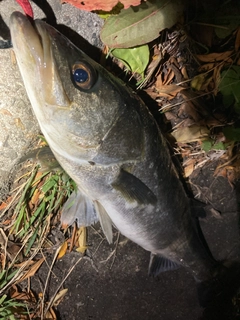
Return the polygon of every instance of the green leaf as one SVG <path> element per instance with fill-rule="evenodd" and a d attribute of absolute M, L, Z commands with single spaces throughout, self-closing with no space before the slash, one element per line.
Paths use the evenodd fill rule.
<path fill-rule="evenodd" d="M 210 140 L 203 140 L 201 145 L 202 149 L 206 152 L 210 151 L 212 146 L 212 141 Z"/>
<path fill-rule="evenodd" d="M 111 52 L 113 56 L 119 59 L 125 64 L 128 69 L 134 73 L 136 72 L 142 75 L 143 76 L 144 71 L 146 68 L 149 62 L 149 54 L 150 56 L 148 44 L 134 48 L 122 49 L 113 49 Z"/>
<path fill-rule="evenodd" d="M 223 103 L 225 107 L 229 107 L 234 104 L 235 110 L 235 111 L 240 113 L 240 89 L 239 91 L 240 83 L 240 66 L 234 66 L 226 70 L 221 73 L 221 83 L 220 81 L 219 89 L 223 96 Z"/>
<path fill-rule="evenodd" d="M 132 6 L 126 10 L 122 10 L 119 15 L 109 17 L 106 21 L 102 29 L 100 36 L 103 42 L 111 48 L 123 48 L 134 47 L 145 44 L 157 38 L 163 29 L 170 28 L 175 24 L 176 24 L 180 16 L 183 12 L 184 6 L 184 0 L 153 0 L 145 2 L 138 6 Z"/>
<path fill-rule="evenodd" d="M 219 26 L 216 26 L 215 28 L 215 32 L 218 37 L 222 39 L 223 39 L 228 36 L 239 26 L 240 22 L 240 16 L 236 16 L 232 15 L 228 16 L 224 15 L 226 16 L 220 16 L 215 19 L 214 18 L 214 23 Z"/>
<path fill-rule="evenodd" d="M 204 140 L 201 142 L 201 146 L 202 148 L 205 152 L 209 152 L 211 150 L 226 150 L 226 147 L 224 143 L 222 142 L 220 142 L 214 143 L 214 141 L 210 139 L 206 139 L 208 140 Z"/>
<path fill-rule="evenodd" d="M 240 141 L 240 128 L 226 127 L 222 129 L 224 130 L 223 131 L 224 135 L 228 140 L 233 141 Z"/>
<path fill-rule="evenodd" d="M 124 6 L 121 2 L 117 2 L 119 3 L 110 11 L 97 10 L 96 12 L 100 18 L 105 19 L 107 19 L 109 16 L 119 14 L 120 12 L 124 7 Z"/>
<path fill-rule="evenodd" d="M 49 191 L 51 189 L 57 184 L 59 177 L 58 175 L 53 175 L 55 176 L 51 176 L 49 180 L 46 181 L 42 187 L 42 191 L 45 193 Z"/>
<path fill-rule="evenodd" d="M 215 143 L 212 148 L 212 149 L 217 150 L 226 150 L 226 147 L 224 143 L 222 142 L 217 142 L 219 143 Z"/>

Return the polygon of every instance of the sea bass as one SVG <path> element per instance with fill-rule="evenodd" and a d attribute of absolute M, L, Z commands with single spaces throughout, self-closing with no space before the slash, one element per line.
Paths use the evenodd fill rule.
<path fill-rule="evenodd" d="M 62 222 L 70 224 L 77 220 L 78 225 L 90 225 L 99 220 L 108 241 L 112 242 L 112 224 L 128 238 L 151 253 L 149 273 L 153 274 L 183 266 L 189 269 L 198 281 L 208 281 L 215 273 L 217 264 L 200 239 L 195 221 L 191 216 L 189 200 L 180 181 L 173 164 L 164 139 L 153 117 L 143 102 L 123 83 L 90 58 L 52 27 L 40 20 L 32 21 L 19 12 L 13 12 L 10 21 L 11 37 L 18 65 L 32 106 L 42 131 L 54 155 L 62 167 L 77 184 L 78 190 L 72 194 L 63 209 Z"/>

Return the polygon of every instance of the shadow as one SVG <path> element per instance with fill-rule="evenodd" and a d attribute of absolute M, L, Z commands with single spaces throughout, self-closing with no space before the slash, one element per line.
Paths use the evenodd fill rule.
<path fill-rule="evenodd" d="M 56 17 L 52 8 L 49 3 L 45 0 L 32 0 L 32 2 L 33 2 L 43 11 L 46 16 L 45 20 L 44 18 L 43 20 L 55 27 L 57 24 L 57 22 Z"/>
<path fill-rule="evenodd" d="M 238 301 L 239 299 L 240 277 L 240 263 L 235 262 L 227 271 L 225 275 L 220 280 L 220 284 L 222 287 L 222 291 L 219 295 L 218 293 L 212 302 L 205 308 L 202 315 L 198 320 L 235 320 L 240 319 L 240 306 Z"/>
<path fill-rule="evenodd" d="M 43 11 L 46 16 L 43 20 L 44 21 L 55 28 L 57 30 L 70 40 L 72 43 L 83 51 L 94 60 L 99 62 L 101 55 L 101 50 L 96 47 L 90 44 L 87 40 L 80 36 L 77 32 L 70 28 L 65 25 L 57 24 L 57 20 L 52 8 L 46 0 L 33 0 L 34 3 Z M 5 40 L 0 40 L 0 49 L 6 49 L 12 47 L 11 40 L 10 31 L 8 27 L 0 15 L 0 36 Z"/>
<path fill-rule="evenodd" d="M 57 24 L 57 20 L 53 10 L 49 3 L 45 0 L 33 0 L 33 1 L 44 13 L 46 17 L 42 20 L 52 26 L 66 37 L 76 46 L 83 51 L 93 59 L 96 61 L 100 60 L 101 51 L 97 48 L 92 45 L 75 31 L 69 27 L 65 25 Z"/>
<path fill-rule="evenodd" d="M 12 46 L 10 38 L 10 31 L 8 27 L 2 18 L 1 14 L 0 17 L 0 35 L 3 39 L 0 40 L 0 49 L 4 49 L 11 48 Z"/>

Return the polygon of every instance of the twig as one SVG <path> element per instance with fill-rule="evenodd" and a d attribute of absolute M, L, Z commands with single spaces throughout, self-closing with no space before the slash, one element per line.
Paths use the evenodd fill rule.
<path fill-rule="evenodd" d="M 52 306 L 54 300 L 57 294 L 66 280 L 69 276 L 78 263 L 84 258 L 82 257 L 80 257 L 75 264 L 71 267 L 66 275 L 59 285 L 57 289 L 51 299 L 44 313 L 44 315 L 46 315 L 48 311 Z"/>

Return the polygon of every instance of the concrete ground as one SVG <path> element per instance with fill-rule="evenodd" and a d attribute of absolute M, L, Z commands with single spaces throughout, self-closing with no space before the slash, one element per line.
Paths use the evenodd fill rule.
<path fill-rule="evenodd" d="M 238 313 L 238 306 L 234 307 L 230 301 L 232 297 L 227 297 L 215 303 L 208 308 L 204 309 L 199 306 L 196 284 L 191 274 L 183 268 L 163 273 L 156 278 L 148 277 L 147 272 L 150 254 L 121 235 L 118 244 L 109 245 L 101 236 L 101 232 L 97 224 L 96 229 L 89 228 L 88 237 L 89 250 L 93 260 L 83 259 L 77 264 L 61 288 L 68 288 L 68 292 L 61 304 L 56 309 L 61 320 L 70 319 L 79 319 L 88 320 L 93 319 L 116 320 L 159 320 L 176 320 L 196 319 L 207 320 L 227 320 L 240 319 L 240 313 Z M 193 181 L 199 188 L 203 187 L 202 175 L 206 176 L 204 188 L 208 188 L 208 193 L 212 192 L 215 196 L 212 205 L 219 210 L 218 205 L 222 206 L 221 216 L 209 214 L 206 218 L 200 219 L 202 228 L 211 250 L 216 259 L 229 263 L 239 261 L 240 255 L 239 229 L 238 225 L 239 217 L 236 207 L 239 200 L 239 193 L 238 186 L 233 190 L 227 180 L 222 177 L 215 178 L 211 173 L 214 166 L 213 162 L 201 170 Z M 54 268 L 54 274 L 51 278 L 48 293 L 50 298 L 69 270 L 81 256 L 77 253 L 72 251 L 57 262 Z M 45 264 L 40 270 L 38 275 L 44 285 L 48 269 Z M 115 241 L 118 235 L 117 230 L 115 234 Z M 52 255 L 48 256 L 50 264 Z M 39 280 L 35 284 L 39 288 Z M 232 277 L 231 271 L 228 279 Z M 240 281 L 238 275 L 236 281 Z"/>

